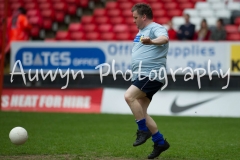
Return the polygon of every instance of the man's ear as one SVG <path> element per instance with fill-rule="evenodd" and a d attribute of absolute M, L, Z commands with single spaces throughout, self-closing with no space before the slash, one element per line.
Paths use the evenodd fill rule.
<path fill-rule="evenodd" d="M 145 19 L 147 18 L 145 14 L 142 16 L 143 20 L 147 20 Z"/>

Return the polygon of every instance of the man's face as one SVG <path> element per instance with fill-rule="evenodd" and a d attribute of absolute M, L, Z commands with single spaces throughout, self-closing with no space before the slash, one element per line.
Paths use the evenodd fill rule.
<path fill-rule="evenodd" d="M 188 23 L 189 23 L 189 16 L 188 15 L 184 15 L 185 22 Z"/>
<path fill-rule="evenodd" d="M 221 28 L 222 26 L 220 21 L 217 21 L 217 28 Z"/>
<path fill-rule="evenodd" d="M 133 21 L 136 25 L 138 29 L 142 29 L 144 26 L 144 21 L 146 17 L 147 16 L 141 16 L 136 12 L 138 11 L 134 11 L 133 14 Z"/>

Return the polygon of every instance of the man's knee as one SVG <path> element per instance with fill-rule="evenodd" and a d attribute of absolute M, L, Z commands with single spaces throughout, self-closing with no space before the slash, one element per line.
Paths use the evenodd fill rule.
<path fill-rule="evenodd" d="M 146 97 L 144 96 L 147 95 L 135 86 L 132 86 L 125 92 L 124 97 L 126 102 L 129 103 L 130 103 L 140 98 Z"/>
<path fill-rule="evenodd" d="M 130 102 L 134 101 L 134 99 L 132 95 L 127 91 L 127 93 L 126 91 L 124 95 L 125 101 L 128 103 L 132 103 Z"/>

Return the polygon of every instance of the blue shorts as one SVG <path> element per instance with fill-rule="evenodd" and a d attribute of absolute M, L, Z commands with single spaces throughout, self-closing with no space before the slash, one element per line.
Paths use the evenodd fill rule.
<path fill-rule="evenodd" d="M 132 81 L 132 85 L 136 86 L 137 87 L 142 91 L 145 93 L 146 93 L 146 97 L 150 99 L 151 102 L 153 96 L 163 85 L 164 84 L 156 80 L 151 81 L 150 79 L 149 81 L 149 77 L 145 77 L 145 79 L 141 80 L 138 79 L 138 78 L 134 81 Z M 145 76 L 141 76 L 142 79 Z"/>

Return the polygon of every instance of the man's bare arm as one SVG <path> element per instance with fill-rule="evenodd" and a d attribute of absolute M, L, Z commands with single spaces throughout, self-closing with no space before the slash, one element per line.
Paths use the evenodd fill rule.
<path fill-rule="evenodd" d="M 141 42 L 144 44 L 149 45 L 162 45 L 168 43 L 169 40 L 168 39 L 166 36 L 160 36 L 157 38 L 152 40 L 148 37 L 145 37 L 141 38 Z"/>

